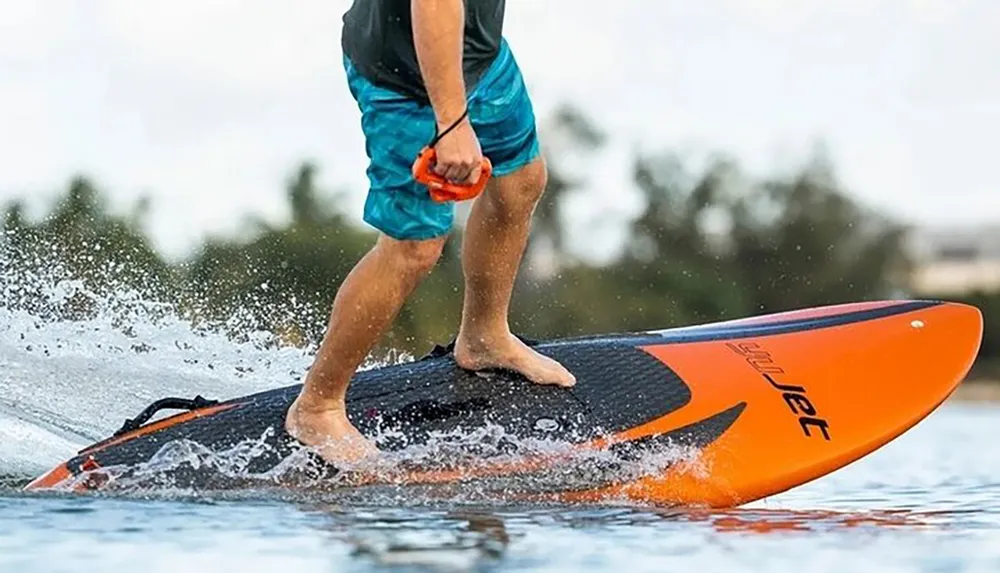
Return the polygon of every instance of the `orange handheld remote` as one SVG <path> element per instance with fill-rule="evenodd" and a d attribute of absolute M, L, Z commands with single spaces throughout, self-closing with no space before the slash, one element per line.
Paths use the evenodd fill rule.
<path fill-rule="evenodd" d="M 424 147 L 414 163 L 413 172 L 415 179 L 429 188 L 431 197 L 435 202 L 461 201 L 472 199 L 481 194 L 492 173 L 492 165 L 488 158 L 483 157 L 480 176 L 476 183 L 468 185 L 454 183 L 435 173 L 432 170 L 436 157 L 436 153 L 433 147 Z"/>

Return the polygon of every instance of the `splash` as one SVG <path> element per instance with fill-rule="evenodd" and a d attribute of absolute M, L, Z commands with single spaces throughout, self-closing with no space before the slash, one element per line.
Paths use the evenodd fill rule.
<path fill-rule="evenodd" d="M 296 500 L 357 504 L 397 505 L 432 504 L 437 502 L 502 504 L 545 501 L 564 492 L 583 491 L 662 475 L 666 472 L 703 472 L 703 463 L 695 449 L 667 443 L 653 450 L 635 451 L 604 449 L 584 449 L 566 442 L 510 435 L 500 426 L 491 425 L 468 431 L 434 432 L 426 442 L 393 450 L 383 450 L 380 456 L 335 473 L 305 448 L 295 448 L 277 463 L 261 471 L 256 461 L 274 457 L 272 429 L 253 439 L 246 439 L 224 450 L 214 451 L 186 438 L 164 444 L 148 461 L 134 466 L 109 466 L 86 471 L 62 483 L 57 489 L 71 491 L 80 486 L 125 496 L 180 498 L 214 496 L 262 498 L 291 497 Z M 393 438 L 395 431 L 374 436 L 377 444 Z M 197 481 L 198 489 L 185 485 Z"/>
<path fill-rule="evenodd" d="M 150 402 L 166 395 L 188 397 L 201 394 L 223 399 L 299 382 L 309 365 L 310 348 L 287 345 L 272 333 L 247 329 L 249 310 L 234 312 L 225 322 L 209 323 L 145 291 L 114 280 L 114 269 L 106 269 L 108 280 L 88 281 L 75 274 L 65 260 L 43 250 L 15 250 L 0 237 L 0 477 L 7 481 L 32 477 L 74 454 L 86 444 L 107 436 Z"/>

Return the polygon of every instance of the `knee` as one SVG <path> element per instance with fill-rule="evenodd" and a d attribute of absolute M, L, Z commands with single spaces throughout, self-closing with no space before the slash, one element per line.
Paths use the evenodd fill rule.
<path fill-rule="evenodd" d="M 522 217 L 532 212 L 546 189 L 548 178 L 547 167 L 543 159 L 539 159 L 523 168 L 519 171 L 508 176 L 506 181 L 499 182 L 496 197 L 496 206 L 499 215 L 503 216 Z"/>
<path fill-rule="evenodd" d="M 377 246 L 391 256 L 394 265 L 409 276 L 423 276 L 431 271 L 441 256 L 447 237 L 443 237 L 424 240 L 398 240 L 382 235 Z"/>
<path fill-rule="evenodd" d="M 538 201 L 546 189 L 548 180 L 548 173 L 547 166 L 544 160 L 540 158 L 538 160 L 528 165 L 523 174 L 524 178 L 521 184 L 523 199 L 529 202 L 533 205 Z"/>

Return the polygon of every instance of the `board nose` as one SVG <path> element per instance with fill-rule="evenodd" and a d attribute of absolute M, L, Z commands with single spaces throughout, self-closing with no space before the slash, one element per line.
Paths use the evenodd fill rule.
<path fill-rule="evenodd" d="M 973 305 L 959 302 L 946 302 L 943 306 L 946 311 L 943 328 L 948 334 L 952 341 L 949 350 L 955 354 L 954 359 L 960 361 L 964 359 L 967 365 L 965 375 L 971 369 L 976 360 L 983 342 L 983 312 Z"/>
<path fill-rule="evenodd" d="M 984 329 L 984 318 L 980 309 L 972 305 L 958 302 L 944 302 L 937 313 L 928 319 L 936 322 L 933 326 L 941 332 L 941 345 L 938 351 L 944 354 L 941 358 L 963 367 L 962 378 L 966 376 L 976 361 L 981 347 Z"/>
<path fill-rule="evenodd" d="M 967 377 L 978 357 L 984 333 L 984 319 L 981 311 L 976 306 L 958 302 L 938 301 L 935 305 L 902 316 L 903 320 L 895 324 L 903 328 L 885 348 L 888 360 L 881 367 L 883 383 L 893 400 L 904 402 L 916 401 L 911 406 L 916 408 L 920 400 L 926 399 L 938 404 L 949 396 Z M 919 399 L 914 393 L 927 397 Z"/>

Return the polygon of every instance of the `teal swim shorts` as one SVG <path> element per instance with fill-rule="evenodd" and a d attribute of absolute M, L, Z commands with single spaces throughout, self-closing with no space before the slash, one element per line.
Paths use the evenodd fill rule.
<path fill-rule="evenodd" d="M 345 55 L 344 64 L 350 90 L 362 113 L 361 123 L 366 142 L 366 151 L 370 161 L 367 171 L 370 186 L 364 208 L 363 221 L 396 240 L 422 240 L 444 236 L 450 231 L 454 221 L 454 203 L 434 203 L 425 186 L 415 181 L 410 170 L 421 149 L 435 136 L 435 118 L 432 108 L 391 90 L 376 86 L 360 75 Z M 520 70 L 507 43 L 503 40 L 497 57 L 469 95 L 469 117 L 483 152 L 493 165 L 493 176 L 501 176 L 515 171 L 533 161 L 540 153 L 533 108 Z"/>

